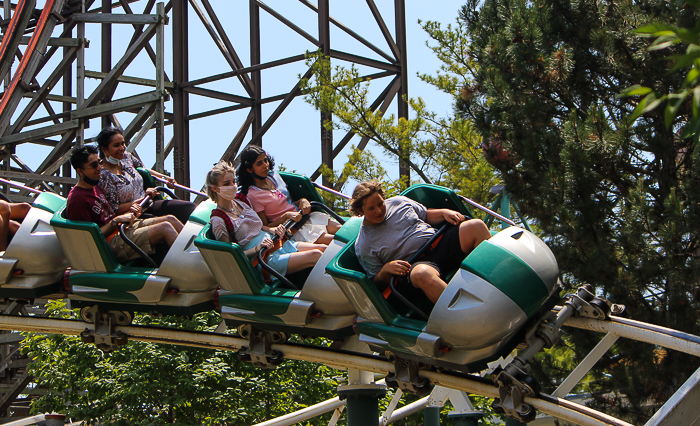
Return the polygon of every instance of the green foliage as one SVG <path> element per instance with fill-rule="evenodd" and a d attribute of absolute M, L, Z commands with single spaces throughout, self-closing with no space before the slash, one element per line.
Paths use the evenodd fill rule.
<path fill-rule="evenodd" d="M 91 424 L 100 423 L 120 425 L 155 425 L 166 424 L 193 425 L 208 424 L 248 425 L 286 414 L 335 396 L 336 383 L 334 377 L 338 372 L 321 365 L 288 360 L 275 370 L 265 371 L 237 361 L 237 353 L 133 341 L 113 353 L 103 353 L 90 344 L 83 344 L 78 337 L 28 333 L 22 349 L 34 359 L 29 371 L 42 386 L 47 387 L 52 392 L 35 401 L 32 407 L 33 412 L 62 411 L 75 420 L 86 420 Z M 137 316 L 138 324 L 206 331 L 214 331 L 221 318 L 213 311 L 191 318 Z M 52 317 L 76 319 L 76 313 L 66 309 L 63 301 L 55 300 L 46 305 Z M 318 418 L 314 424 L 325 424 L 329 419 Z"/>
<path fill-rule="evenodd" d="M 317 53 L 308 55 L 308 63 L 314 70 L 314 76 L 308 80 L 301 80 L 306 101 L 321 111 L 332 114 L 333 119 L 324 124 L 327 129 L 337 129 L 354 133 L 367 140 L 375 143 L 390 157 L 402 159 L 423 182 L 449 186 L 480 203 L 485 203 L 494 196 L 488 190 L 500 181 L 481 155 L 480 137 L 468 120 L 452 117 L 439 117 L 428 109 L 422 99 L 406 99 L 398 101 L 408 102 L 414 118 L 397 118 L 393 115 L 386 116 L 378 104 L 373 105 L 368 98 L 370 81 L 362 78 L 356 68 L 331 67 L 330 60 Z M 323 173 L 340 189 L 349 179 L 357 181 L 376 179 L 385 182 L 389 193 L 399 192 L 411 183 L 406 181 L 391 182 L 385 170 L 379 163 L 374 155 L 355 146 L 344 168 L 338 173 L 328 170 Z M 457 87 L 458 68 L 444 69 L 437 77 L 421 76 L 426 81 L 435 85 L 438 90 L 450 92 L 450 87 Z"/>
<path fill-rule="evenodd" d="M 659 49 L 669 50 L 676 67 L 689 65 L 696 49 L 686 50 L 684 60 L 679 44 L 697 41 L 697 10 L 660 0 L 640 2 L 549 0 L 468 0 L 460 13 L 456 27 L 443 31 L 437 23 L 424 26 L 450 61 L 446 69 L 462 69 L 466 76 L 459 80 L 446 80 L 445 86 L 463 84 L 456 104 L 461 117 L 468 119 L 485 139 L 491 164 L 499 168 L 506 187 L 526 216 L 536 219 L 557 258 L 567 289 L 589 282 L 613 302 L 625 304 L 631 317 L 698 335 L 698 239 L 697 226 L 700 188 L 697 176 L 698 153 L 696 138 L 683 138 L 691 133 L 694 89 L 697 72 L 668 72 L 669 63 Z M 664 401 L 695 368 L 684 355 L 672 352 L 653 353 L 651 348 L 623 341 L 599 363 L 602 369 L 587 379 L 585 390 L 618 389 L 625 398 L 598 398 L 599 405 L 612 406 L 633 423 L 643 423 L 655 407 L 649 401 Z M 567 343 L 577 360 L 595 343 L 576 332 Z M 555 353 L 541 365 L 549 377 L 566 368 L 565 353 Z M 658 38 L 654 47 L 633 32 L 640 27 Z M 654 107 L 666 101 L 667 113 Z M 626 87 L 632 96 L 618 97 Z M 644 96 L 641 103 L 634 96 Z"/>
<path fill-rule="evenodd" d="M 656 22 L 638 28 L 635 32 L 641 36 L 655 39 L 647 49 L 649 51 L 658 51 L 665 50 L 682 45 L 686 46 L 683 54 L 669 54 L 668 59 L 672 64 L 670 71 L 675 72 L 682 71 L 686 76 L 678 90 L 664 93 L 654 88 L 636 84 L 626 89 L 621 93 L 620 97 L 632 97 L 643 96 L 631 115 L 631 119 L 634 120 L 664 104 L 664 120 L 666 127 L 672 127 L 679 117 L 683 123 L 680 135 L 683 138 L 693 137 L 696 141 L 700 136 L 700 23 L 696 22 L 693 26 L 688 28 L 678 27 L 665 22 Z M 692 6 L 688 6 L 697 8 L 697 2 L 686 2 Z M 662 86 L 661 90 L 668 89 Z"/>

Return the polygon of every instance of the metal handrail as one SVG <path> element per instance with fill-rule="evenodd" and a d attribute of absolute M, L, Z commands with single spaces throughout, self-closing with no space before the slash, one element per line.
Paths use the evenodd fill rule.
<path fill-rule="evenodd" d="M 314 182 L 311 183 L 317 188 L 338 196 L 348 199 L 352 199 L 352 197 L 350 196 L 335 190 Z"/>
<path fill-rule="evenodd" d="M 515 222 L 497 213 L 486 207 L 481 205 L 470 199 L 462 195 L 458 195 L 462 200 L 474 207 L 479 209 L 512 226 L 519 226 Z"/>
<path fill-rule="evenodd" d="M 125 235 L 124 228 L 125 224 L 121 223 L 118 226 L 119 234 L 126 244 L 128 245 L 135 251 L 154 268 L 158 268 L 158 264 L 148 255 L 142 250 L 132 241 Z"/>
<path fill-rule="evenodd" d="M 317 207 L 323 210 L 341 224 L 341 225 L 345 223 L 345 219 L 344 219 L 336 213 L 329 208 L 329 207 L 322 203 L 314 201 L 310 202 L 310 203 L 312 207 Z"/>
<path fill-rule="evenodd" d="M 208 195 L 202 192 L 198 191 L 195 190 L 180 184 L 174 183 L 172 183 L 172 185 L 178 188 L 200 196 L 208 197 Z M 171 184 L 166 179 L 161 178 L 157 176 L 153 176 L 154 179 L 161 182 L 168 184 Z"/>
<path fill-rule="evenodd" d="M 166 194 L 175 200 L 179 200 L 179 196 L 178 198 L 169 188 L 165 187 L 158 187 L 154 188 L 159 192 L 162 192 Z"/>
<path fill-rule="evenodd" d="M 30 192 L 38 194 L 42 193 L 42 191 L 34 188 L 28 187 L 24 185 L 14 182 L 1 178 L 0 179 L 0 183 L 4 183 Z"/>
<path fill-rule="evenodd" d="M 463 201 L 472 206 L 489 214 L 502 221 L 507 223 L 512 226 L 520 226 L 510 219 L 505 217 L 482 205 L 464 196 L 458 195 Z M 316 183 L 317 182 L 311 182 L 315 187 L 323 190 L 338 196 L 348 199 L 352 199 L 352 197 L 332 189 Z"/>

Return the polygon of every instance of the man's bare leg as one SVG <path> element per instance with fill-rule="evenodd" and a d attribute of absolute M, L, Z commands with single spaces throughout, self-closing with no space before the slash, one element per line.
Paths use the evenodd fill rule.
<path fill-rule="evenodd" d="M 447 286 L 447 284 L 441 279 L 437 270 L 432 266 L 425 264 L 418 264 L 413 267 L 410 274 L 410 280 L 413 286 L 421 289 L 432 303 L 436 303 L 442 293 Z"/>
<path fill-rule="evenodd" d="M 156 217 L 152 218 L 154 224 L 162 223 L 166 222 L 170 224 L 175 230 L 178 234 L 181 231 L 184 226 L 175 216 L 169 215 L 165 215 L 167 216 Z"/>
<path fill-rule="evenodd" d="M 171 247 L 178 235 L 178 232 L 169 221 L 165 220 L 158 223 L 151 224 L 147 228 L 149 242 L 152 247 L 161 242 L 164 241 Z"/>
<path fill-rule="evenodd" d="M 0 251 L 6 250 L 8 243 L 9 231 L 10 225 L 11 209 L 10 204 L 0 199 Z"/>
<path fill-rule="evenodd" d="M 483 241 L 491 238 L 491 234 L 488 228 L 482 220 L 478 219 L 471 219 L 460 223 L 459 232 L 460 243 L 462 251 L 467 255 Z"/>
<path fill-rule="evenodd" d="M 10 218 L 15 220 L 20 219 L 24 219 L 31 208 L 31 205 L 27 203 L 10 203 Z"/>

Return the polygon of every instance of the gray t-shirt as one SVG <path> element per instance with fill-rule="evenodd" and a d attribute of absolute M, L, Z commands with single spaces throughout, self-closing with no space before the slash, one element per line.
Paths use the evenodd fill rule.
<path fill-rule="evenodd" d="M 359 261 L 372 280 L 385 264 L 394 260 L 407 260 L 427 242 L 436 230 L 427 223 L 427 208 L 421 204 L 402 196 L 397 196 L 385 200 L 386 214 L 384 221 L 376 225 L 362 225 L 355 243 L 355 250 Z"/>

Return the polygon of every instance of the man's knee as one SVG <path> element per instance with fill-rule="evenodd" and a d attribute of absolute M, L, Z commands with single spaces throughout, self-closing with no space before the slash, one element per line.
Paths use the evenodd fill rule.
<path fill-rule="evenodd" d="M 183 227 L 183 225 L 181 221 L 176 217 L 172 215 L 166 215 L 165 217 L 166 219 L 168 224 L 173 228 L 173 232 L 178 233 Z"/>
<path fill-rule="evenodd" d="M 420 288 L 430 283 L 440 276 L 439 275 L 438 271 L 433 267 L 427 264 L 416 264 L 412 269 L 410 273 L 410 280 L 413 286 Z"/>
<path fill-rule="evenodd" d="M 152 243 L 157 243 L 163 241 L 167 235 L 171 233 L 175 233 L 175 230 L 172 225 L 166 219 L 165 221 L 154 223 L 147 226 L 149 237 Z"/>
<path fill-rule="evenodd" d="M 9 218 L 11 211 L 11 209 L 10 204 L 3 200 L 0 200 L 0 215 L 4 218 Z"/>
<path fill-rule="evenodd" d="M 490 238 L 491 234 L 486 224 L 480 219 L 470 219 L 460 224 L 459 232 L 460 242 L 461 244 L 468 243 L 475 246 L 482 241 Z"/>
<path fill-rule="evenodd" d="M 163 235 L 170 234 L 177 234 L 177 231 L 174 224 L 170 221 L 169 217 L 167 218 L 169 219 L 156 225 L 159 226 L 159 230 Z M 177 221 L 177 219 L 172 216 L 173 219 Z"/>
<path fill-rule="evenodd" d="M 16 203 L 11 206 L 12 217 L 15 218 L 24 218 L 31 208 L 31 204 L 27 203 Z"/>
<path fill-rule="evenodd" d="M 488 228 L 484 222 L 480 219 L 470 219 L 465 221 L 460 224 L 460 230 L 464 229 L 465 230 L 479 232 L 483 232 L 484 230 L 488 231 Z"/>

